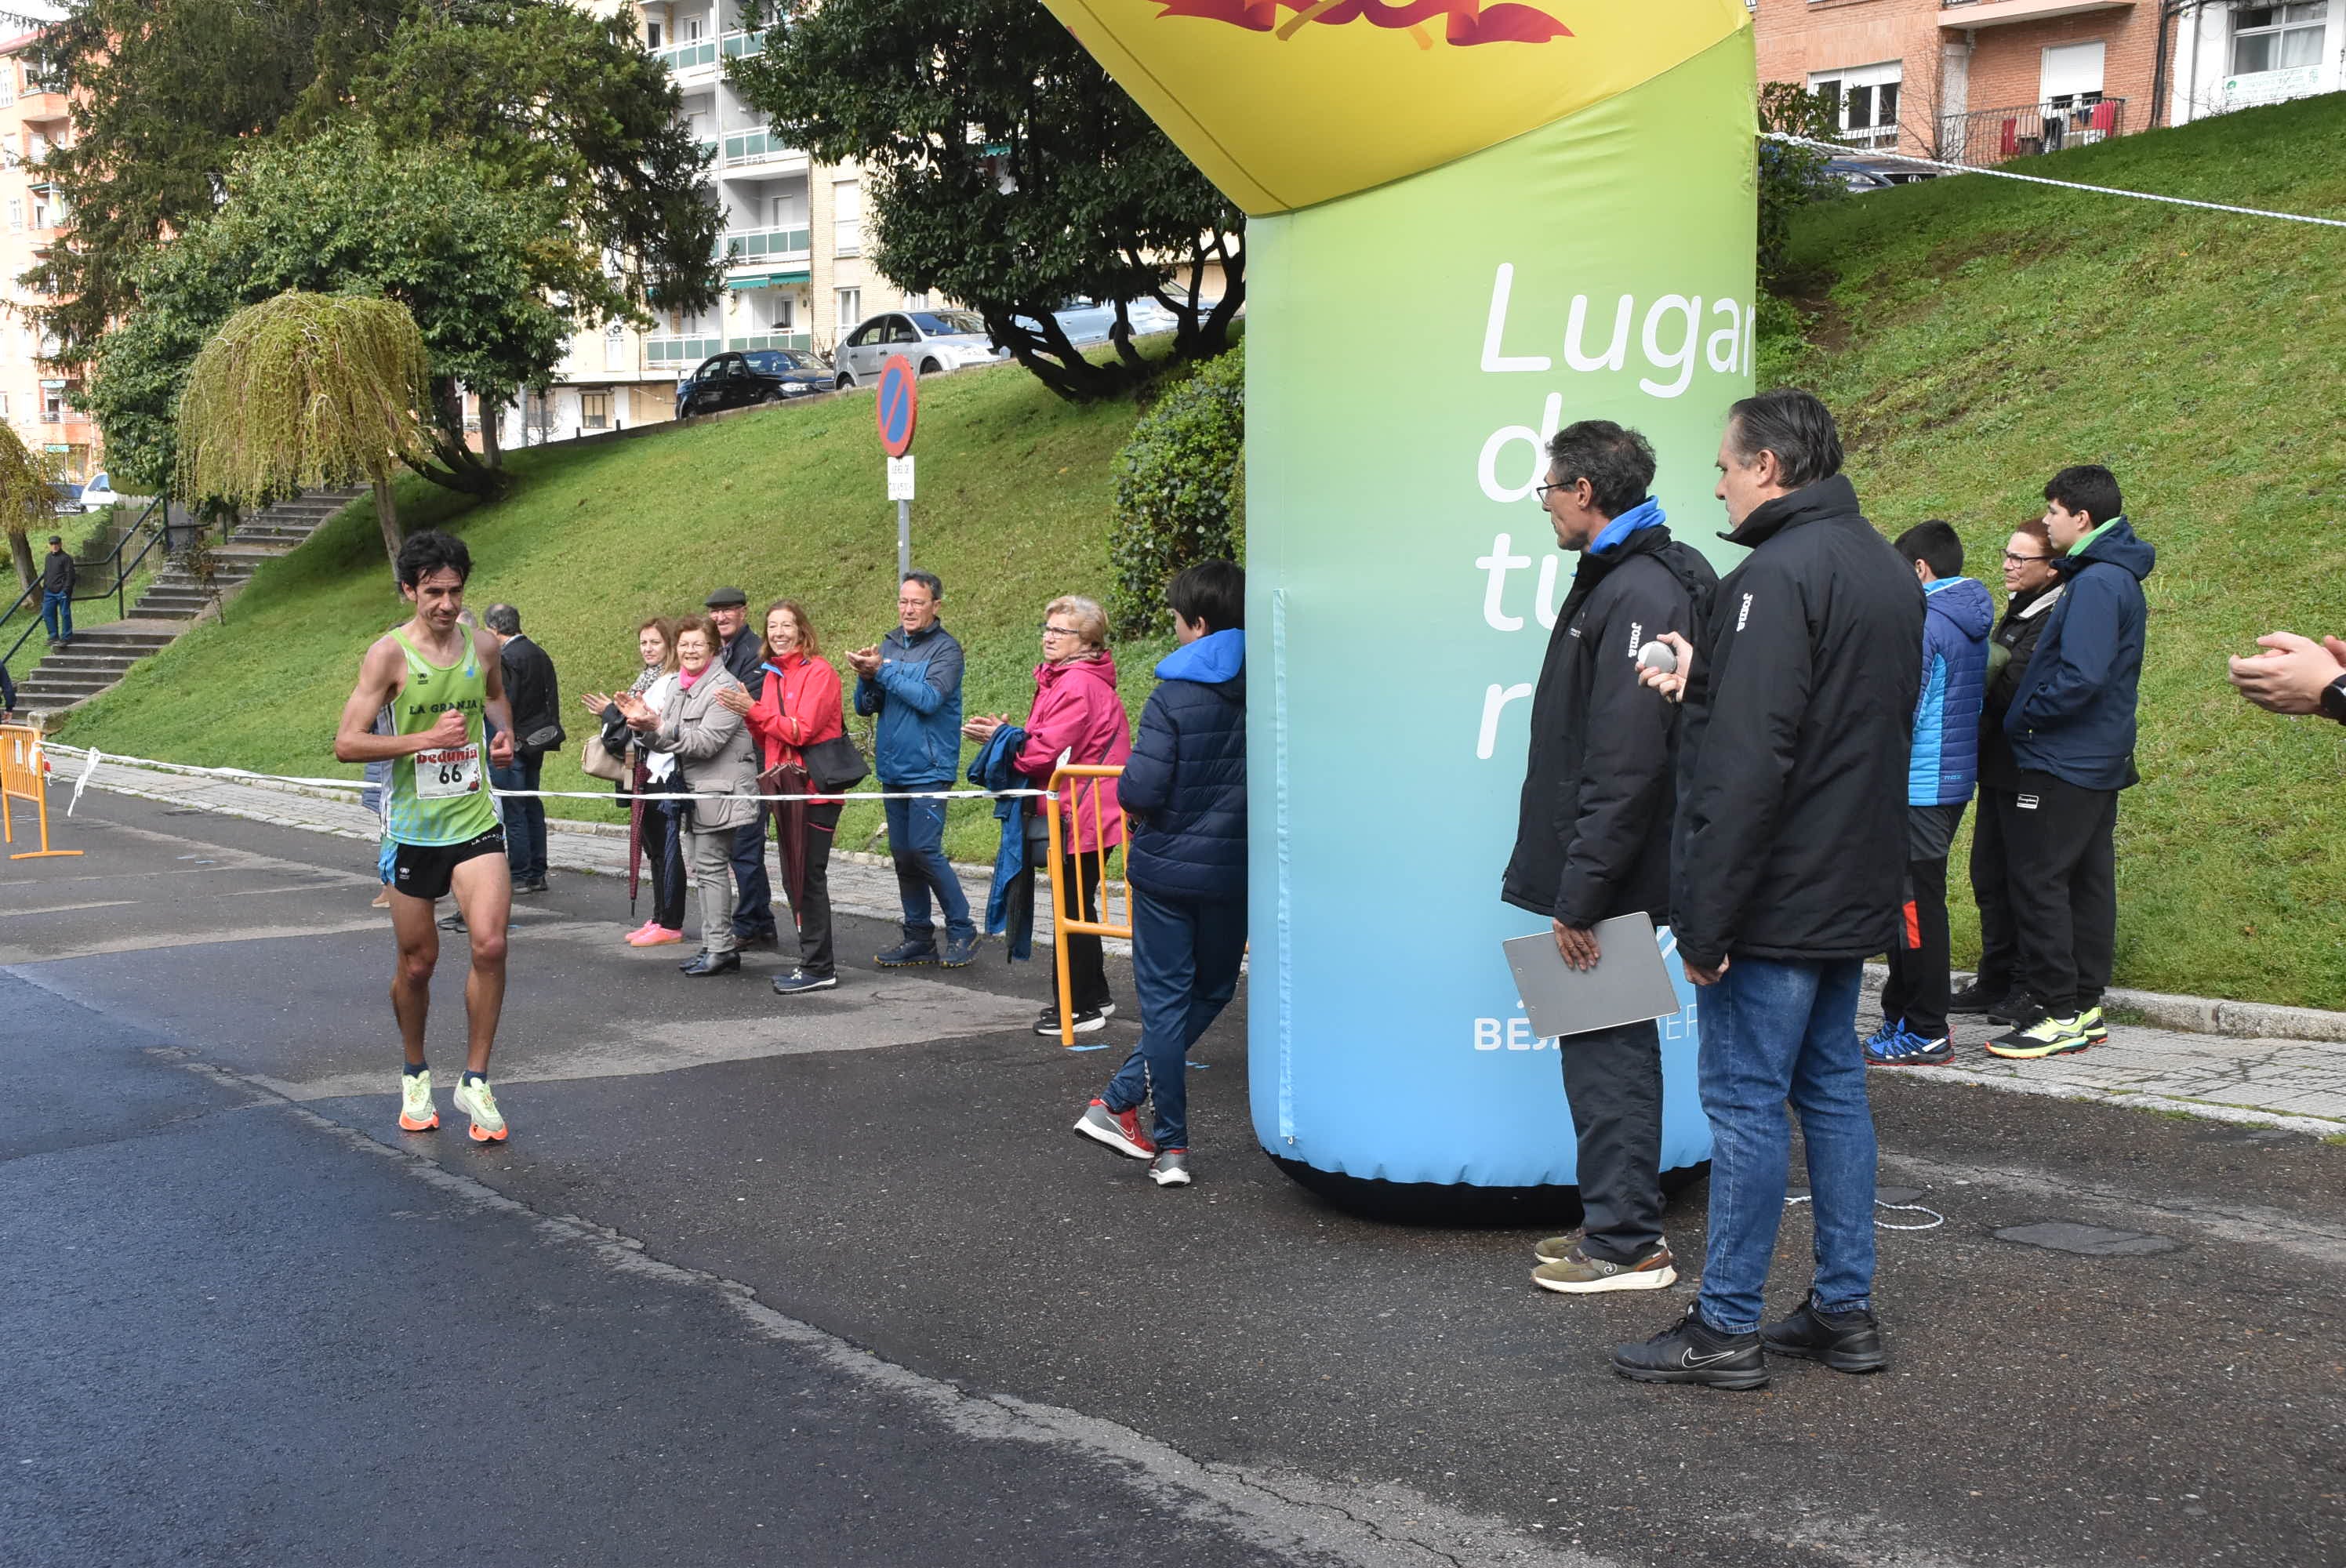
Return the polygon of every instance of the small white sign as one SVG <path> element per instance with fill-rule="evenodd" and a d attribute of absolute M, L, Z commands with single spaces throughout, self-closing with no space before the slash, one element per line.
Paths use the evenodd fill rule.
<path fill-rule="evenodd" d="M 915 499 L 915 482 L 914 459 L 912 455 L 886 460 L 887 499 L 893 501 L 911 501 Z"/>

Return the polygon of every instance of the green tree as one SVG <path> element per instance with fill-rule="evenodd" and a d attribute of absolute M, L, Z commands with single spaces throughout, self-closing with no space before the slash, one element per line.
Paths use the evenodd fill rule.
<path fill-rule="evenodd" d="M 39 576 L 28 538 L 32 532 L 56 514 L 55 469 L 44 455 L 31 452 L 11 426 L 0 421 L 0 534 L 5 534 L 22 588 L 30 588 Z"/>
<path fill-rule="evenodd" d="M 430 364 L 419 326 L 404 306 L 381 299 L 288 291 L 238 311 L 208 341 L 189 369 L 178 408 L 174 492 L 191 502 L 252 507 L 300 491 L 365 482 L 372 484 L 388 557 L 395 561 L 401 540 L 390 482 L 400 461 L 413 461 L 423 436 L 419 412 L 430 399 Z"/>
<path fill-rule="evenodd" d="M 198 351 L 233 311 L 287 291 L 384 296 L 412 313 L 428 353 L 432 383 L 421 443 L 409 449 L 416 471 L 446 486 L 478 494 L 495 489 L 493 445 L 484 458 L 467 447 L 458 383 L 484 392 L 545 384 L 577 322 L 622 307 L 593 247 L 568 223 L 563 200 L 537 186 L 491 191 L 474 177 L 470 154 L 437 148 L 390 148 L 370 125 L 343 123 L 301 142 L 263 142 L 231 172 L 219 210 L 153 252 L 135 280 L 138 304 L 99 344 L 87 402 L 106 430 L 111 463 L 143 486 L 162 484 L 174 470 L 175 402 Z"/>
<path fill-rule="evenodd" d="M 1114 359 L 1096 364 L 1074 347 L 1049 313 L 1074 298 L 1121 303 L 1152 296 L 1177 314 L 1171 363 L 1221 352 L 1243 298 L 1243 219 L 1045 8 L 1032 0 L 770 0 L 751 24 L 766 26 L 765 49 L 728 66 L 742 96 L 770 113 L 776 133 L 827 162 L 856 161 L 865 172 L 878 269 L 908 289 L 938 293 L 978 311 L 995 341 L 1062 396 L 1080 400 L 1109 395 L 1144 381 L 1159 370 L 1135 349 L 1123 309 L 1112 331 Z M 1227 284 L 1219 301 L 1202 300 L 1174 280 L 1209 260 L 1222 263 Z"/>
<path fill-rule="evenodd" d="M 74 87 L 75 139 L 43 166 L 70 215 L 69 230 L 26 278 L 56 301 L 39 312 L 66 363 L 84 362 L 110 326 L 135 309 L 153 250 L 211 215 L 232 168 L 257 146 L 295 144 L 352 115 L 373 122 L 391 148 L 459 148 L 482 190 L 552 203 L 575 230 L 578 248 L 610 261 L 568 306 L 585 318 L 638 311 L 654 300 L 689 310 L 712 300 L 721 274 L 713 255 L 718 219 L 699 192 L 708 157 L 677 118 L 682 101 L 671 78 L 634 40 L 627 15 L 599 19 L 561 0 L 81 0 L 34 46 L 37 69 Z"/>
<path fill-rule="evenodd" d="M 1244 561 L 1245 354 L 1242 344 L 1170 388 L 1136 427 L 1116 463 L 1115 521 L 1109 542 L 1115 577 L 1111 607 L 1117 626 L 1127 636 L 1161 633 L 1170 626 L 1164 594 L 1170 578 L 1188 566 L 1216 557 Z"/>
<path fill-rule="evenodd" d="M 1759 97 L 1759 127 L 1763 134 L 1758 148 L 1758 275 L 1761 287 L 1779 293 L 1784 284 L 1790 233 L 1794 213 L 1811 202 L 1844 193 L 1825 169 L 1832 154 L 1823 148 L 1770 140 L 1766 133 L 1788 134 L 1819 141 L 1837 141 L 1841 134 L 1833 102 L 1794 83 L 1772 82 L 1761 85 Z"/>

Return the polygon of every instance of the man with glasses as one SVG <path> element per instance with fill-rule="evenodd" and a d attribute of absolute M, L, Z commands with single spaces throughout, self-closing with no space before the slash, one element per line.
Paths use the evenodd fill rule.
<path fill-rule="evenodd" d="M 854 705 L 859 715 L 876 716 L 874 769 L 884 791 L 944 791 L 957 777 L 961 750 L 964 649 L 939 622 L 942 582 L 928 571 L 913 571 L 900 584 L 899 625 L 879 643 L 846 656 L 858 677 Z M 874 958 L 881 967 L 965 966 L 973 962 L 977 933 L 964 890 L 944 848 L 945 800 L 890 799 L 882 806 L 903 909 L 903 942 Z M 932 893 L 944 913 L 946 939 L 941 958 L 932 915 Z"/>
<path fill-rule="evenodd" d="M 2042 518 L 2032 518 L 2019 524 L 2002 553 L 2002 578 L 2009 596 L 2003 616 L 1989 638 L 1987 680 L 1982 708 L 1979 757 L 1979 803 L 1970 861 L 1970 881 L 1980 915 L 1982 951 L 1976 979 L 1951 996 L 1950 1013 L 1985 1013 L 1992 1023 L 2014 1023 L 2025 997 L 2014 998 L 2023 972 L 2008 890 L 2008 878 L 2026 871 L 2009 863 L 2009 826 L 2022 779 L 2003 725 L 2050 613 L 2065 588 L 2052 564 L 2055 553 Z"/>

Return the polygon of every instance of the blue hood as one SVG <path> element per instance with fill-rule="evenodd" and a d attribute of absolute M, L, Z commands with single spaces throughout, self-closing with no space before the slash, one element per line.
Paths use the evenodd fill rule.
<path fill-rule="evenodd" d="M 1646 528 L 1661 525 L 1666 520 L 1666 514 L 1658 501 L 1648 498 L 1608 522 L 1586 547 L 1590 555 L 1601 555 L 1615 548 L 1632 535 Z"/>
<path fill-rule="evenodd" d="M 1994 620 L 1994 604 L 1986 588 L 1979 581 L 1965 577 L 1942 579 L 1925 586 L 1926 614 L 1945 617 L 1964 638 L 1976 640 L 1985 637 Z"/>
<path fill-rule="evenodd" d="M 1189 644 L 1178 647 L 1158 664 L 1155 673 L 1158 678 L 1187 680 L 1207 685 L 1225 684 L 1241 675 L 1244 666 L 1244 631 L 1239 629 L 1211 633 Z"/>

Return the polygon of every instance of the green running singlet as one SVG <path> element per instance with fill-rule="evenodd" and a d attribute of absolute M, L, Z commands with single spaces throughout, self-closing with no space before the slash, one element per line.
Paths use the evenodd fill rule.
<path fill-rule="evenodd" d="M 486 685 L 478 663 L 474 634 L 466 631 L 464 654 L 458 666 L 444 668 L 430 663 L 396 629 L 390 634 L 404 654 L 408 677 L 393 704 L 395 734 L 413 735 L 431 730 L 446 709 L 457 708 L 467 716 L 466 741 L 458 748 L 421 752 L 394 759 L 389 800 L 388 836 L 397 843 L 419 846 L 444 846 L 468 842 L 501 826 L 484 776 Z"/>

